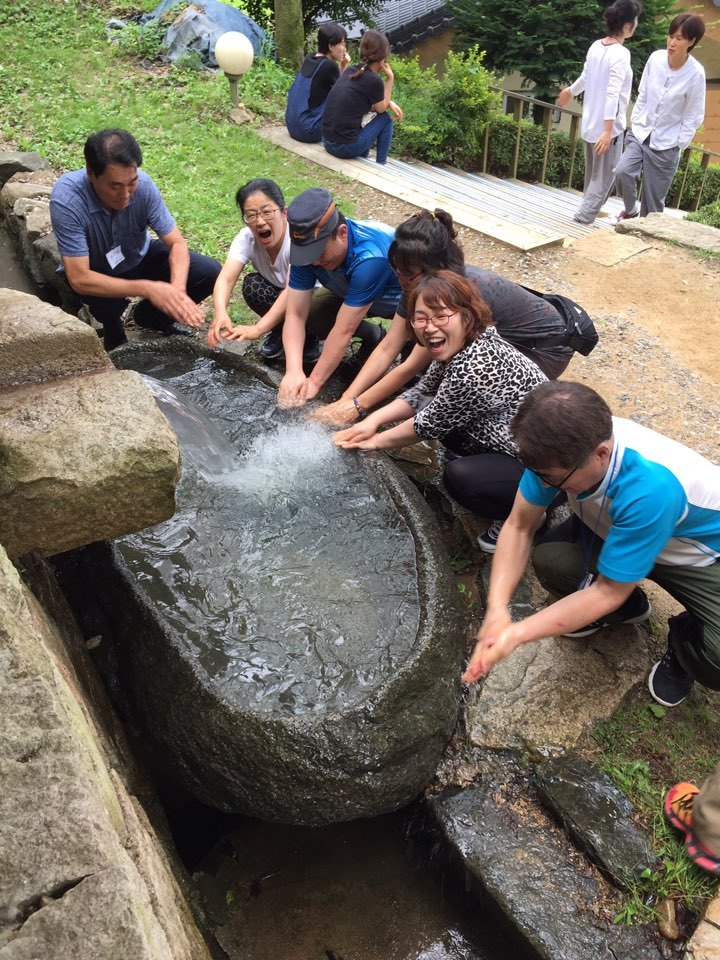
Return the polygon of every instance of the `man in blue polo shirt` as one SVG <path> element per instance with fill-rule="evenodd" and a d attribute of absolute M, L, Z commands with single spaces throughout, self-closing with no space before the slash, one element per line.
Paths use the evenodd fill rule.
<path fill-rule="evenodd" d="M 142 297 L 134 313 L 135 325 L 167 334 L 193 335 L 193 329 L 205 321 L 198 304 L 210 294 L 222 266 L 218 261 L 190 251 L 152 179 L 140 169 L 143 156 L 135 138 L 125 130 L 106 129 L 88 137 L 84 149 L 86 168 L 63 175 L 55 184 L 50 200 L 51 219 L 63 268 L 70 285 L 103 326 L 105 347 L 109 350 L 127 341 L 122 318 L 131 297 Z M 151 228 L 159 239 L 152 239 L 147 228 Z"/>
<path fill-rule="evenodd" d="M 352 336 L 359 336 L 363 342 L 357 358 L 362 362 L 384 335 L 384 329 L 366 320 L 367 315 L 389 319 L 394 316 L 401 293 L 399 282 L 387 259 L 387 253 L 395 232 L 387 225 L 377 222 L 347 220 L 336 208 L 330 192 L 323 188 L 310 188 L 289 203 L 288 214 L 291 242 L 289 287 L 283 332 L 286 372 L 279 389 L 279 404 L 284 407 L 300 406 L 314 398 L 341 361 Z M 306 378 L 302 364 L 302 354 L 309 311 L 316 282 L 331 292 L 326 329 L 314 329 L 310 332 L 326 337 L 322 352 L 310 376 Z"/>
<path fill-rule="evenodd" d="M 663 658 L 653 666 L 647 683 L 653 699 L 666 706 L 676 706 L 689 694 L 695 680 L 712 689 L 720 687 L 720 468 L 688 448 L 634 422 L 612 417 L 609 408 L 595 391 L 577 382 L 549 381 L 529 393 L 519 407 L 510 429 L 526 468 L 512 512 L 501 531 L 493 563 L 486 613 L 464 680 L 473 683 L 518 646 L 548 636 L 587 637 L 606 624 L 639 623 L 649 618 L 650 604 L 638 584 L 644 577 L 656 582 L 684 606 L 686 611 L 669 619 L 668 646 Z M 508 608 L 512 593 L 524 571 L 538 523 L 560 488 L 566 492 L 573 516 L 538 540 L 532 562 L 542 586 L 560 599 L 527 619 L 512 623 Z"/>

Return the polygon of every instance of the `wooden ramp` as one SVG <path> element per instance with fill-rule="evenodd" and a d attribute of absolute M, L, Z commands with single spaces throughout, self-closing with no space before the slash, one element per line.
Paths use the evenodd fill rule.
<path fill-rule="evenodd" d="M 420 162 L 411 163 L 391 158 L 384 167 L 367 159 L 341 160 L 329 155 L 320 144 L 304 144 L 292 139 L 284 127 L 262 127 L 258 133 L 276 144 L 307 159 L 418 207 L 432 209 L 439 207 L 448 211 L 457 223 L 523 251 L 528 251 L 560 244 L 571 238 L 583 237 L 599 229 L 609 228 L 622 208 L 621 200 L 614 198 L 608 201 L 595 223 L 588 226 L 576 223 L 571 219 L 581 200 L 580 192 L 524 183 L 516 180 L 505 180 L 482 174 L 468 174 L 451 167 L 436 167 Z"/>

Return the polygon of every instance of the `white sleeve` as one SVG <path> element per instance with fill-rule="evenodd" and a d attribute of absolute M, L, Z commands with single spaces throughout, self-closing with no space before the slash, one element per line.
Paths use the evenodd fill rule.
<path fill-rule="evenodd" d="M 705 111 L 706 86 L 704 71 L 701 67 L 689 90 L 678 136 L 678 143 L 682 151 L 690 144 L 698 129 L 703 123 Z"/>
<path fill-rule="evenodd" d="M 255 244 L 254 237 L 251 230 L 245 227 L 237 234 L 232 243 L 228 255 L 228 259 L 240 262 L 243 266 L 253 259 Z"/>
<path fill-rule="evenodd" d="M 628 67 L 627 59 L 622 56 L 615 58 L 612 63 L 610 69 L 606 93 L 603 120 L 616 120 L 620 98 Z"/>

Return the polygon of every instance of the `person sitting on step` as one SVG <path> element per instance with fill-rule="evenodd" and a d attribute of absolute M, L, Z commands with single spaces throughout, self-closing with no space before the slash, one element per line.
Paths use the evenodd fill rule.
<path fill-rule="evenodd" d="M 511 433 L 525 468 L 513 509 L 500 534 L 492 568 L 486 614 L 463 680 L 469 684 L 479 679 L 522 644 L 551 636 L 587 637 L 606 624 L 637 624 L 650 618 L 650 603 L 638 583 L 645 577 L 659 584 L 686 609 L 669 620 L 667 650 L 650 672 L 648 685 L 651 696 L 666 707 L 677 706 L 688 696 L 696 680 L 714 690 L 720 687 L 720 468 L 683 445 L 633 421 L 613 417 L 605 401 L 592 389 L 579 383 L 557 381 L 542 384 L 526 396 L 512 422 Z M 512 622 L 509 606 L 512 594 L 525 570 L 538 520 L 559 489 L 566 491 L 573 516 L 545 534 L 533 549 L 533 566 L 541 584 L 559 600 L 524 620 Z"/>
<path fill-rule="evenodd" d="M 339 23 L 323 23 L 318 30 L 318 52 L 306 56 L 289 91 L 285 115 L 285 123 L 291 137 L 299 142 L 318 143 L 322 141 L 322 121 L 328 94 L 339 78 L 340 74 L 351 62 L 346 46 L 347 33 Z"/>

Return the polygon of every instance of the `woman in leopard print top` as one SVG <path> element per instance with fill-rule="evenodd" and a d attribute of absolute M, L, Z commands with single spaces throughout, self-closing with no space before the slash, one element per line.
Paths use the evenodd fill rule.
<path fill-rule="evenodd" d="M 388 449 L 410 445 L 424 438 L 441 440 L 458 457 L 447 464 L 443 480 L 454 498 L 480 515 L 501 521 L 509 515 L 523 468 L 509 433 L 509 424 L 522 398 L 547 378 L 534 363 L 496 333 L 487 304 L 480 297 L 474 284 L 456 273 L 444 270 L 420 280 L 409 298 L 408 325 L 419 343 L 427 349 L 434 360 L 419 383 L 354 426 L 333 435 L 336 444 L 346 449 Z M 397 425 L 380 432 L 380 427 L 393 423 Z"/>

